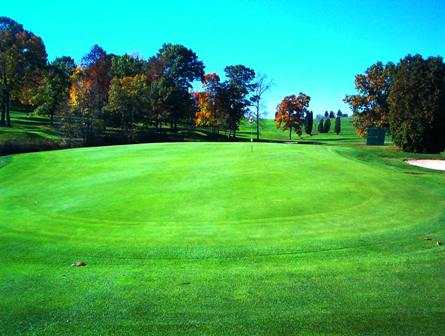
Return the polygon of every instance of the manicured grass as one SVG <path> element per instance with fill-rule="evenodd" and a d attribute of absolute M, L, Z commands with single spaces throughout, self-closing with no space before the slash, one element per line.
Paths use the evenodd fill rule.
<path fill-rule="evenodd" d="M 267 144 L 255 143 L 253 153 L 249 143 L 174 143 L 78 149 L 18 155 L 0 158 L 0 328 L 2 335 L 182 335 L 439 335 L 444 333 L 444 248 L 435 242 L 445 240 L 445 174 L 404 165 L 405 155 L 390 149 L 355 146 L 332 146 Z M 79 268 L 69 266 L 76 260 L 85 260 L 88 266 Z"/>
<path fill-rule="evenodd" d="M 21 152 L 29 152 L 57 148 L 61 146 L 62 138 L 51 125 L 48 118 L 41 116 L 28 115 L 22 112 L 12 112 L 11 116 L 12 128 L 0 127 L 0 155 Z"/>
<path fill-rule="evenodd" d="M 365 143 L 365 140 L 357 135 L 353 127 L 351 118 L 343 117 L 345 118 L 341 118 L 341 132 L 338 136 L 334 132 L 334 128 L 333 124 L 335 119 L 331 119 L 332 123 L 331 132 L 319 134 L 317 130 L 318 122 L 314 120 L 314 125 L 313 134 L 309 135 L 303 132 L 302 137 L 300 137 L 292 131 L 292 141 L 297 141 L 301 143 L 339 144 L 361 144 Z M 260 121 L 260 138 L 264 141 L 289 141 L 289 132 L 277 129 L 273 119 L 265 119 Z M 250 139 L 251 133 L 251 128 L 249 124 L 245 119 L 240 126 L 240 131 L 236 134 L 242 138 L 246 138 Z M 252 130 L 254 139 L 256 139 L 256 129 L 253 125 Z"/>
<path fill-rule="evenodd" d="M 8 140 L 17 140 L 22 139 L 24 140 L 31 139 L 57 140 L 59 136 L 51 126 L 48 118 L 41 116 L 29 116 L 23 112 L 12 112 L 11 116 L 12 128 L 0 128 L 0 142 Z"/>

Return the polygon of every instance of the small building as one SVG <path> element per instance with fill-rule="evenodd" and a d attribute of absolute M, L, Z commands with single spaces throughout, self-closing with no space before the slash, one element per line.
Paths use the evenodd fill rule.
<path fill-rule="evenodd" d="M 367 145 L 381 146 L 385 144 L 385 139 L 386 129 L 384 128 L 368 128 L 367 133 Z"/>

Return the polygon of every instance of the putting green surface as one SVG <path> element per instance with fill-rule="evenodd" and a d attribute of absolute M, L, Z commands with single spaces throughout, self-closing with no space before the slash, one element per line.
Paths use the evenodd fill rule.
<path fill-rule="evenodd" d="M 233 335 L 437 335 L 445 333 L 444 282 L 444 248 L 436 243 L 445 238 L 445 174 L 405 165 L 398 155 L 382 158 L 369 149 L 336 146 L 255 144 L 253 153 L 249 143 L 180 143 L 88 148 L 0 157 L 0 335 L 176 335 L 180 334 Z M 75 260 L 85 260 L 87 267 L 70 267 Z"/>

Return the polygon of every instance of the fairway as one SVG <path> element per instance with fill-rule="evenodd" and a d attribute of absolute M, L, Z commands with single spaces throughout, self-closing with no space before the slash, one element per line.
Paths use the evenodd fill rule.
<path fill-rule="evenodd" d="M 444 333 L 444 248 L 437 242 L 445 239 L 445 174 L 406 165 L 398 154 L 381 158 L 375 150 L 360 147 L 254 143 L 253 152 L 249 143 L 164 143 L 155 144 L 75 149 L 0 157 L 0 261 L 0 328 L 4 335 L 175 335 L 182 334 L 215 335 L 439 335 Z M 87 267 L 70 267 L 75 260 L 85 260 Z"/>

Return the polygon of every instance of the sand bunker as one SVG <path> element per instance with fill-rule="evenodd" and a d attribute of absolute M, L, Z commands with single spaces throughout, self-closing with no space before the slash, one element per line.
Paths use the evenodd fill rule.
<path fill-rule="evenodd" d="M 407 160 L 406 162 L 411 165 L 426 168 L 443 171 L 445 171 L 445 160 Z"/>

